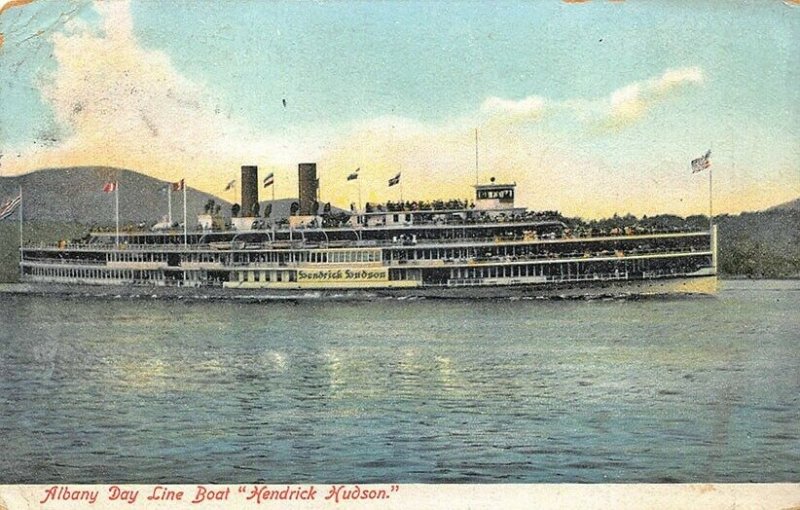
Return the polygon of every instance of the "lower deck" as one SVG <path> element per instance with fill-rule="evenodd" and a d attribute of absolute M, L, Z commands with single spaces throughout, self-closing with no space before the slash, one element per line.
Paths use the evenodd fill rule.
<path fill-rule="evenodd" d="M 714 228 L 711 233 L 703 232 L 653 236 L 626 236 L 610 239 L 475 243 L 458 247 L 451 246 L 373 247 L 345 247 L 269 248 L 244 246 L 219 248 L 203 245 L 145 247 L 124 245 L 96 248 L 87 247 L 25 248 L 21 250 L 21 280 L 27 282 L 164 287 L 197 287 L 290 290 L 343 289 L 442 288 L 511 286 L 534 286 L 581 282 L 641 281 L 716 275 L 716 232 Z"/>
<path fill-rule="evenodd" d="M 603 257 L 539 261 L 446 263 L 416 267 L 409 266 L 399 267 L 387 266 L 375 263 L 340 265 L 307 265 L 289 268 L 269 268 L 256 265 L 245 265 L 229 268 L 195 266 L 190 268 L 165 266 L 117 265 L 112 266 L 50 261 L 25 261 L 22 266 L 22 281 L 33 282 L 102 285 L 117 285 L 289 289 L 356 289 L 434 287 L 462 287 L 535 285 L 580 282 L 609 282 L 629 280 L 635 281 L 693 276 L 710 276 L 716 273 L 711 252 L 622 257 Z"/>

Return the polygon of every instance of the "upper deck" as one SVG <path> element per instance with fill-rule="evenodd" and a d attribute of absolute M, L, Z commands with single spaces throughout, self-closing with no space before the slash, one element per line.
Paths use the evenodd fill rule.
<path fill-rule="evenodd" d="M 32 251 L 85 252 L 132 250 L 171 252 L 250 250 L 310 250 L 322 247 L 336 249 L 369 248 L 393 248 L 410 247 L 424 249 L 443 247 L 475 247 L 501 245 L 569 245 L 592 244 L 603 250 L 604 244 L 611 250 L 620 242 L 626 243 L 699 238 L 704 239 L 710 235 L 709 231 L 660 231 L 640 232 L 634 231 L 615 233 L 603 232 L 576 233 L 563 231 L 558 235 L 537 236 L 530 233 L 512 234 L 502 234 L 491 236 L 464 236 L 444 238 L 401 237 L 374 239 L 359 237 L 357 230 L 340 228 L 334 229 L 295 231 L 294 237 L 287 231 L 283 232 L 253 231 L 242 233 L 215 233 L 193 232 L 188 235 L 188 243 L 184 244 L 183 233 L 126 233 L 120 235 L 120 244 L 116 244 L 115 234 L 103 232 L 93 234 L 89 239 L 66 242 L 28 244 L 22 248 Z M 327 239 L 317 236 L 313 238 L 303 235 L 321 232 L 329 234 Z M 346 233 L 350 235 L 349 239 L 330 239 L 337 233 Z"/>

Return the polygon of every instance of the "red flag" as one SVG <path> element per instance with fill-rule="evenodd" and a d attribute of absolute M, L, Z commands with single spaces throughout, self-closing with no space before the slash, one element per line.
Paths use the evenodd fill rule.
<path fill-rule="evenodd" d="M 183 178 L 180 181 L 172 183 L 172 191 L 179 191 L 184 190 L 185 186 L 185 182 Z"/>
<path fill-rule="evenodd" d="M 101 191 L 108 193 L 114 192 L 117 188 L 117 182 L 115 181 L 113 182 L 106 182 L 103 187 Z"/>

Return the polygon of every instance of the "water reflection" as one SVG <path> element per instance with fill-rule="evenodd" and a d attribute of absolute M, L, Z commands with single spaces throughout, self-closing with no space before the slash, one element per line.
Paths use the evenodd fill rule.
<path fill-rule="evenodd" d="M 144 482 L 214 480 L 316 481 L 519 482 L 681 481 L 797 481 L 800 362 L 796 355 L 800 292 L 763 290 L 753 283 L 710 300 L 663 300 L 632 302 L 485 302 L 478 310 L 467 302 L 386 302 L 370 304 L 262 304 L 113 302 L 24 298 L 5 300 L 0 316 L 9 323 L 0 332 L 0 436 L 8 453 L 0 462 L 8 482 L 69 480 L 82 483 L 108 479 Z"/>

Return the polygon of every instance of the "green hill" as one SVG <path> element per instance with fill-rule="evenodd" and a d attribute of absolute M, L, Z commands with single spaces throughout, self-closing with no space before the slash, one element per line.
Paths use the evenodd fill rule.
<path fill-rule="evenodd" d="M 794 200 L 783 203 L 772 207 L 766 210 L 767 211 L 783 210 L 796 211 L 800 210 L 800 198 Z"/>
<path fill-rule="evenodd" d="M 763 278 L 800 278 L 800 209 L 782 208 L 772 208 L 764 211 L 742 213 L 738 215 L 727 215 L 716 218 L 719 228 L 719 267 L 721 274 L 728 276 Z"/>

